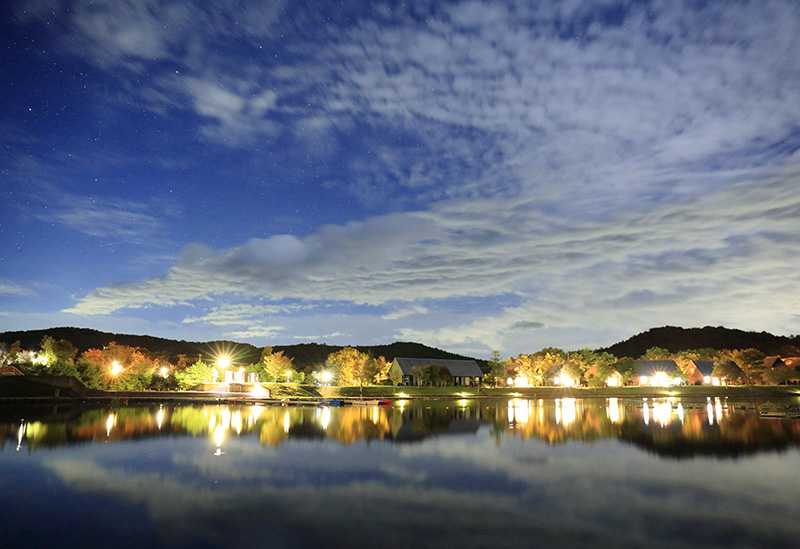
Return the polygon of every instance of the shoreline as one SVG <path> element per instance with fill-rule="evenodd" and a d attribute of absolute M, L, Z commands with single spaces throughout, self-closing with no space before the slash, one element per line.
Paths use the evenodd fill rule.
<path fill-rule="evenodd" d="M 56 389 L 50 394 L 24 396 L 0 395 L 0 405 L 95 403 L 122 401 L 128 402 L 234 404 L 285 405 L 320 404 L 333 400 L 352 402 L 380 400 L 434 400 L 521 398 L 526 399 L 585 398 L 622 398 L 626 399 L 669 398 L 693 399 L 724 398 L 731 399 L 800 398 L 800 385 L 782 386 L 732 386 L 720 387 L 698 386 L 668 387 L 574 388 L 543 387 L 521 388 L 406 387 L 398 386 L 396 390 L 390 386 L 348 387 L 321 387 L 296 385 L 264 384 L 270 390 L 271 396 L 254 396 L 249 393 L 234 392 L 180 391 L 95 391 L 82 395 L 62 395 Z"/>

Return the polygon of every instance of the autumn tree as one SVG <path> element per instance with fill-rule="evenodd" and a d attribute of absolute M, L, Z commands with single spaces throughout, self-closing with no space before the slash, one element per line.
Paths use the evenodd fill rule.
<path fill-rule="evenodd" d="M 85 385 L 90 388 L 124 390 L 145 390 L 150 386 L 157 364 L 144 350 L 111 342 L 103 349 L 90 349 L 83 353 L 76 365 L 78 376 Z M 115 362 L 119 367 L 119 371 L 115 373 L 114 368 Z"/>
<path fill-rule="evenodd" d="M 729 350 L 721 351 L 721 358 L 730 360 L 735 363 L 741 370 L 744 374 L 745 380 L 747 384 L 759 383 L 763 381 L 762 376 L 764 372 L 764 353 L 756 349 L 751 348 L 740 350 Z"/>
<path fill-rule="evenodd" d="M 627 384 L 636 372 L 636 364 L 635 360 L 629 357 L 622 357 L 615 361 L 612 366 L 620 375 L 623 385 Z"/>
<path fill-rule="evenodd" d="M 726 380 L 726 383 L 730 384 L 735 383 L 744 378 L 745 376 L 744 372 L 731 360 L 722 356 L 715 361 L 711 376 Z"/>
<path fill-rule="evenodd" d="M 766 383 L 778 385 L 785 383 L 791 380 L 800 379 L 800 374 L 796 370 L 785 365 L 780 365 L 769 369 L 763 373 L 763 378 Z"/>
<path fill-rule="evenodd" d="M 346 347 L 338 351 L 330 354 L 326 359 L 325 366 L 334 376 L 339 386 L 365 385 L 373 382 L 376 375 L 387 362 L 382 358 L 376 359 L 369 354 L 363 353 L 352 347 Z"/>
<path fill-rule="evenodd" d="M 277 382 L 283 377 L 285 377 L 287 371 L 293 371 L 293 358 L 285 356 L 283 351 L 274 352 L 272 347 L 268 346 L 262 350 L 261 358 L 258 363 L 248 368 L 248 370 L 258 373 L 260 380 L 269 380 Z"/>

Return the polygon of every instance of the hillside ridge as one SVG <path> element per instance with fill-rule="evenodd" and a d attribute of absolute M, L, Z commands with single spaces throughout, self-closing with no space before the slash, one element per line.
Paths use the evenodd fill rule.
<path fill-rule="evenodd" d="M 57 327 L 39 330 L 11 331 L 0 333 L 0 341 L 9 344 L 19 341 L 23 349 L 37 349 L 44 335 L 48 335 L 57 340 L 63 339 L 71 342 L 81 353 L 92 348 L 102 348 L 112 342 L 122 345 L 143 348 L 170 360 L 179 354 L 201 357 L 205 360 L 214 360 L 221 354 L 229 354 L 233 363 L 245 365 L 259 361 L 262 348 L 251 344 L 224 340 L 200 342 L 162 338 L 154 336 L 110 333 L 88 328 L 66 327 Z M 484 367 L 487 361 L 446 351 L 415 342 L 394 342 L 390 344 L 368 346 L 356 345 L 351 346 L 362 352 L 371 352 L 375 356 L 383 356 L 390 361 L 399 356 L 431 358 L 473 359 Z M 315 343 L 302 343 L 291 345 L 273 345 L 273 351 L 283 351 L 286 356 L 293 358 L 295 367 L 300 369 L 324 363 L 328 355 L 341 349 L 346 346 Z"/>

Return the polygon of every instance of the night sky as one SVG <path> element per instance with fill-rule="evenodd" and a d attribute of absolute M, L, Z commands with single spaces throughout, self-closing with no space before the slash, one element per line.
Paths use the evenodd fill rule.
<path fill-rule="evenodd" d="M 800 332 L 800 7 L 797 1 L 613 2 L 600 1 L 458 2 L 259 1 L 35 0 L 3 3 L 0 13 L 0 331 L 76 326 L 189 340 L 233 339 L 258 345 L 315 342 L 368 345 L 406 339 L 485 358 L 495 348 L 506 356 L 554 345 L 568 349 L 609 345 L 651 327 L 719 325 L 786 335 Z"/>

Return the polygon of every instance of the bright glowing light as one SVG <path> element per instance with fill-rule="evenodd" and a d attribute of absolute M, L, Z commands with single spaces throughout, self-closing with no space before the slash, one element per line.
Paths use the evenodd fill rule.
<path fill-rule="evenodd" d="M 164 411 L 162 406 L 160 406 L 159 410 L 157 413 L 156 418 L 159 431 L 162 427 L 164 416 Z"/>
<path fill-rule="evenodd" d="M 116 421 L 116 417 L 113 413 L 108 416 L 106 424 L 107 432 L 107 437 L 110 436 L 110 433 Z"/>
<path fill-rule="evenodd" d="M 325 384 L 327 384 L 331 382 L 333 376 L 332 376 L 331 372 L 327 371 L 323 371 L 320 376 L 321 381 Z"/>
<path fill-rule="evenodd" d="M 214 438 L 217 448 L 215 455 L 222 455 L 221 448 L 224 441 L 225 430 L 223 426 L 219 423 L 214 430 Z"/>
<path fill-rule="evenodd" d="M 620 419 L 620 411 L 619 406 L 618 399 L 614 397 L 608 398 L 607 408 L 609 420 L 613 423 L 618 423 Z"/>
<path fill-rule="evenodd" d="M 619 380 L 619 376 L 615 374 L 615 375 L 610 376 L 606 381 L 606 383 L 608 387 L 616 387 L 620 385 Z"/>
<path fill-rule="evenodd" d="M 160 374 L 162 377 L 163 378 L 167 378 L 168 376 L 169 371 L 167 367 L 166 366 L 162 366 L 160 370 Z"/>
<path fill-rule="evenodd" d="M 242 431 L 242 425 L 241 412 L 237 410 L 232 414 L 231 419 L 231 425 L 236 431 L 237 435 L 240 435 Z"/>
<path fill-rule="evenodd" d="M 670 402 L 667 399 L 666 401 L 656 402 L 653 403 L 653 420 L 664 426 L 668 425 L 670 422 L 672 411 L 672 407 Z"/>
<path fill-rule="evenodd" d="M 529 420 L 529 406 L 530 402 L 526 400 L 521 400 L 516 398 L 508 401 L 508 414 L 509 422 L 522 425 L 527 423 Z"/>
<path fill-rule="evenodd" d="M 556 424 L 562 423 L 566 427 L 575 421 L 577 413 L 576 406 L 576 398 L 566 398 L 562 399 L 556 399 Z"/>
<path fill-rule="evenodd" d="M 290 383 L 291 379 L 292 372 L 291 370 L 287 370 L 286 373 L 287 383 Z"/>
<path fill-rule="evenodd" d="M 220 368 L 225 369 L 230 363 L 230 358 L 226 356 L 222 356 L 218 358 L 218 364 Z"/>
<path fill-rule="evenodd" d="M 408 395 L 406 393 L 402 392 L 398 393 L 397 393 L 399 397 L 403 398 L 407 398 Z"/>
<path fill-rule="evenodd" d="M 18 443 L 15 450 L 19 451 L 21 447 L 21 443 L 24 436 L 26 430 L 24 422 L 21 422 L 18 431 Z"/>
<path fill-rule="evenodd" d="M 320 416 L 321 425 L 324 431 L 327 429 L 330 421 L 331 412 L 328 406 L 322 408 Z"/>
<path fill-rule="evenodd" d="M 284 432 L 287 433 L 289 432 L 291 421 L 290 415 L 288 411 L 286 411 L 283 422 Z"/>
<path fill-rule="evenodd" d="M 263 398 L 268 396 L 268 395 L 267 391 L 259 384 L 255 384 L 251 392 L 252 397 L 256 397 Z"/>
<path fill-rule="evenodd" d="M 565 387 L 572 387 L 577 385 L 577 381 L 562 371 L 559 375 L 555 378 L 554 383 Z"/>
<path fill-rule="evenodd" d="M 250 418 L 250 426 L 256 425 L 255 424 L 263 410 L 263 407 L 260 405 L 255 405 L 251 407 Z"/>
<path fill-rule="evenodd" d="M 38 354 L 31 352 L 32 360 L 34 364 L 48 366 L 49 362 L 48 356 L 44 354 Z"/>
<path fill-rule="evenodd" d="M 117 376 L 123 369 L 123 367 L 117 362 L 119 361 L 113 361 L 112 363 L 112 367 L 110 372 L 112 376 Z"/>

